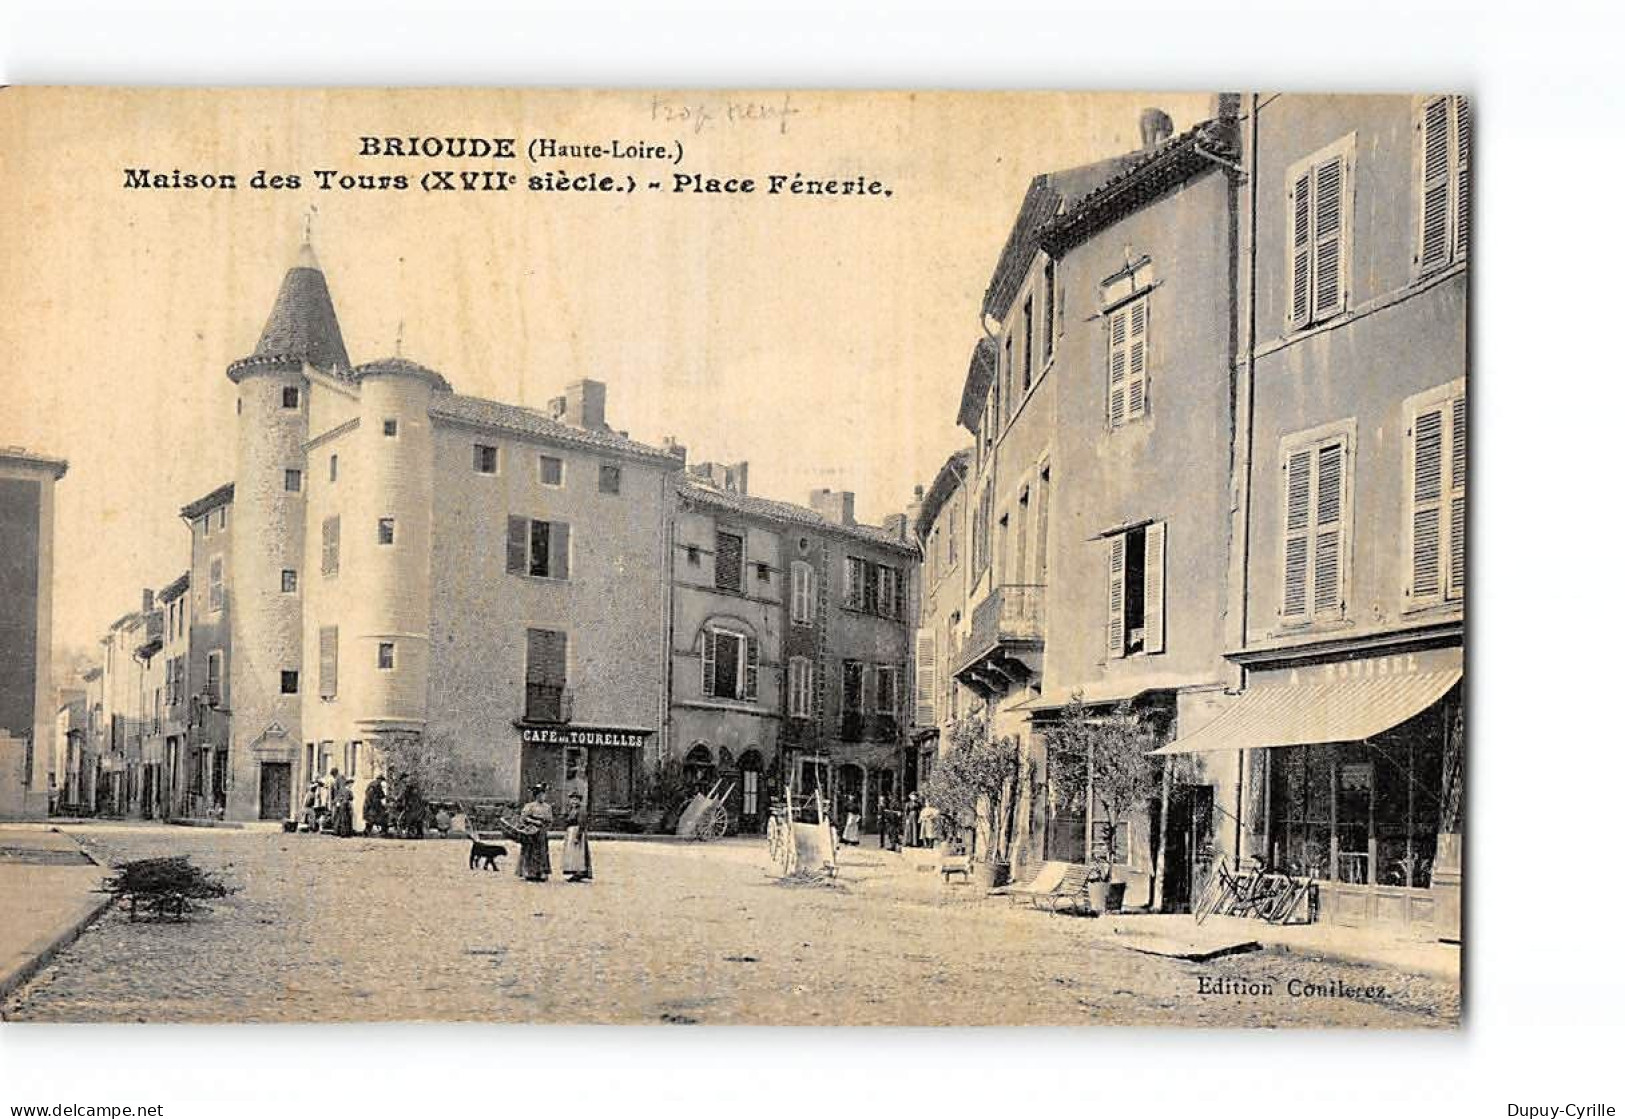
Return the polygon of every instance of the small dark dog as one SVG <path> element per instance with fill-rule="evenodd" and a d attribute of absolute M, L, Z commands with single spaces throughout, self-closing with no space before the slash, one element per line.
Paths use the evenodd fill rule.
<path fill-rule="evenodd" d="M 481 842 L 477 839 L 471 839 L 471 847 L 468 863 L 470 871 L 481 868 L 496 871 L 500 869 L 496 861 L 508 853 L 505 845 Z"/>

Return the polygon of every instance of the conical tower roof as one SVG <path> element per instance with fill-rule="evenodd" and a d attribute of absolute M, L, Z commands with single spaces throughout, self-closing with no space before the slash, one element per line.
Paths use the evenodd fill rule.
<path fill-rule="evenodd" d="M 325 277 L 308 242 L 303 244 L 296 262 L 285 275 L 273 309 L 255 349 L 253 356 L 263 358 L 297 358 L 317 368 L 349 376 L 352 370 Z"/>

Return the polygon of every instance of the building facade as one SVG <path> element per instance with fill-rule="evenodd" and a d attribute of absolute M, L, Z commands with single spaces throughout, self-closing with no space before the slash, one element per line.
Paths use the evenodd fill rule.
<path fill-rule="evenodd" d="M 68 463 L 13 447 L 0 450 L 0 522 L 7 544 L 0 565 L 0 818 L 38 818 L 48 813 L 49 769 L 58 707 L 52 676 L 52 597 L 55 485 L 66 473 Z"/>
<path fill-rule="evenodd" d="M 1195 756 L 1237 757 L 1242 780 L 1220 788 L 1245 855 L 1318 881 L 1323 918 L 1337 924 L 1397 926 L 1422 936 L 1459 937 L 1464 736 L 1461 676 L 1466 567 L 1466 408 L 1470 121 L 1466 100 L 1457 96 L 1336 98 L 1282 95 L 1249 99 L 1242 137 L 1247 175 L 1240 265 L 1253 298 L 1241 307 L 1239 381 L 1251 414 L 1235 477 L 1237 500 L 1229 658 L 1244 672 L 1245 686 L 1234 710 L 1169 748 Z"/>

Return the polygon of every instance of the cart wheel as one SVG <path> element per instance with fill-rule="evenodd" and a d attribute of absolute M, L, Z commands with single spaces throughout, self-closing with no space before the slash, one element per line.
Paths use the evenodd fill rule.
<path fill-rule="evenodd" d="M 722 806 L 718 805 L 712 809 L 706 818 L 703 830 L 703 834 L 706 839 L 718 839 L 723 837 L 726 833 L 728 818 L 727 810 Z"/>

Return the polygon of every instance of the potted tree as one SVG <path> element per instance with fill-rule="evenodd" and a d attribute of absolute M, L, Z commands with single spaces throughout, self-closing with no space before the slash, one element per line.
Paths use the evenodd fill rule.
<path fill-rule="evenodd" d="M 993 736 L 989 719 L 980 713 L 955 722 L 949 730 L 947 748 L 942 751 L 922 794 L 959 831 L 969 830 L 973 837 L 971 854 L 975 880 L 985 887 L 1001 886 L 1009 881 L 1010 814 L 1014 811 L 1014 799 L 1019 771 L 1019 753 L 1015 739 Z"/>
<path fill-rule="evenodd" d="M 1156 730 L 1125 701 L 1104 717 L 1094 714 L 1077 693 L 1068 702 L 1056 724 L 1045 733 L 1050 779 L 1062 804 L 1086 807 L 1091 800 L 1103 817 L 1105 849 L 1103 860 L 1092 863 L 1088 888 L 1090 908 L 1096 912 L 1120 911 L 1128 884 L 1115 880 L 1122 834 L 1134 812 L 1143 808 L 1160 788 L 1160 760 L 1148 755 L 1159 744 Z"/>

